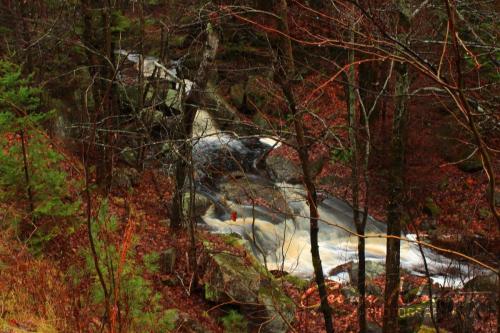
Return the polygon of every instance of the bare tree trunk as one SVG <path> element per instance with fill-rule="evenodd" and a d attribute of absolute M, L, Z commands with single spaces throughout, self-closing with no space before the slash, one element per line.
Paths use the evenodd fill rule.
<path fill-rule="evenodd" d="M 315 276 L 316 281 L 321 302 L 321 310 L 324 317 L 326 333 L 334 333 L 332 314 L 327 298 L 327 293 L 318 244 L 318 236 L 319 228 L 318 223 L 319 215 L 317 207 L 317 192 L 312 177 L 308 152 L 308 146 L 306 141 L 301 113 L 297 109 L 291 83 L 295 73 L 293 53 L 290 38 L 281 37 L 281 42 L 278 48 L 278 56 L 280 71 L 278 80 L 288 104 L 288 107 L 293 116 L 293 122 L 298 146 L 297 148 L 303 174 L 303 180 L 306 188 L 307 196 L 307 202 L 309 206 L 310 214 L 310 231 L 311 253 Z M 286 0 L 281 0 L 279 4 L 279 12 L 278 14 L 281 18 L 281 29 L 287 35 L 289 35 L 288 20 L 288 8 Z"/>
<path fill-rule="evenodd" d="M 359 332 L 362 333 L 366 332 L 366 323 L 365 278 L 365 240 L 364 236 L 365 230 L 366 219 L 361 219 L 359 203 L 360 195 L 360 182 L 359 175 L 360 171 L 359 158 L 360 152 L 358 146 L 359 122 L 356 101 L 356 91 L 358 83 L 356 79 L 355 66 L 351 66 L 348 71 L 347 76 L 347 85 L 346 89 L 347 95 L 349 134 L 350 145 L 352 153 L 351 160 L 351 177 L 353 213 L 353 219 L 356 231 L 361 237 L 358 237 L 358 267 L 357 288 L 359 293 L 358 316 Z M 354 63 L 354 50 L 348 50 L 348 63 Z M 354 32 L 351 30 L 351 41 L 354 41 Z"/>
<path fill-rule="evenodd" d="M 103 291 L 105 303 L 105 312 L 103 316 L 103 326 L 108 323 L 109 316 L 111 312 L 110 309 L 110 291 L 108 288 L 104 278 L 99 260 L 99 257 L 95 243 L 92 230 L 92 198 L 90 190 L 91 183 L 90 182 L 90 177 L 89 170 L 87 162 L 88 158 L 88 153 L 91 147 L 94 143 L 92 140 L 84 149 L 83 156 L 83 160 L 85 183 L 86 214 L 87 234 L 88 235 L 91 252 L 94 267 L 98 276 L 99 282 Z"/>
<path fill-rule="evenodd" d="M 139 0 L 139 51 L 140 55 L 139 62 L 138 85 L 137 106 L 137 110 L 136 112 L 139 116 L 143 110 L 144 106 L 145 93 L 144 92 L 144 44 L 144 0 Z M 146 134 L 148 133 L 144 133 L 144 136 L 141 136 L 138 150 L 137 159 L 136 163 L 138 168 L 142 170 L 143 166 L 145 151 L 144 143 Z M 149 132 L 150 119 L 146 119 L 145 123 L 147 124 L 144 130 Z"/>
<path fill-rule="evenodd" d="M 113 115 L 116 110 L 117 101 L 116 96 L 113 92 L 116 73 L 114 66 L 114 46 L 112 32 L 112 21 L 111 6 L 103 3 L 89 0 L 81 0 L 81 4 L 84 24 L 82 36 L 82 41 L 85 45 L 86 53 L 89 64 L 88 68 L 91 78 L 95 81 L 92 87 L 92 95 L 94 102 L 94 109 L 92 113 L 90 121 L 95 124 L 100 123 L 106 129 L 110 129 L 113 121 Z M 114 140 L 112 131 L 102 131 L 101 135 L 96 127 L 97 134 L 93 135 L 99 142 L 95 146 L 94 144 L 92 157 L 96 166 L 96 180 L 98 184 L 109 186 L 112 177 L 113 159 L 112 145 Z M 101 11 L 100 23 L 99 27 L 94 23 L 95 13 L 97 10 Z"/>
<path fill-rule="evenodd" d="M 401 231 L 402 207 L 404 200 L 404 164 L 406 135 L 407 109 L 408 92 L 409 88 L 408 65 L 405 63 L 396 65 L 397 78 L 395 95 L 396 99 L 393 122 L 391 146 L 391 169 L 389 202 L 387 210 L 387 245 L 386 268 L 386 279 L 384 299 L 383 331 L 386 333 L 398 332 L 398 305 L 400 285 L 400 241 Z"/>

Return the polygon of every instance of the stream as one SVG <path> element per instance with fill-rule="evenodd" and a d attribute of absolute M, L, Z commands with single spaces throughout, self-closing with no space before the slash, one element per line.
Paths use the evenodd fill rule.
<path fill-rule="evenodd" d="M 246 240 L 247 247 L 270 270 L 281 270 L 294 275 L 306 278 L 312 277 L 314 272 L 310 253 L 309 210 L 305 197 L 305 191 L 302 185 L 281 182 L 274 179 L 264 163 L 260 163 L 270 150 L 281 145 L 275 138 L 261 136 L 241 137 L 234 133 L 220 131 L 215 121 L 206 110 L 198 110 L 194 121 L 192 136 L 195 172 L 196 193 L 211 204 L 201 217 L 202 225 L 214 233 L 236 233 Z M 329 273 L 333 268 L 346 263 L 357 261 L 357 237 L 353 236 L 354 228 L 352 208 L 347 202 L 321 192 L 318 207 L 320 217 L 319 226 L 319 247 L 323 270 L 331 279 L 342 282 L 350 280 L 346 272 L 331 277 Z M 476 266 L 449 258 L 424 247 L 423 251 L 433 280 L 443 286 L 459 287 L 481 272 Z M 186 93 L 191 87 L 193 82 L 177 78 L 178 63 L 174 62 L 167 68 L 154 57 L 142 57 L 138 54 L 124 50 L 115 50 L 117 54 L 137 66 L 142 58 L 145 77 L 151 77 L 155 72 L 158 77 L 174 83 L 176 91 L 184 87 Z M 385 264 L 386 248 L 386 225 L 368 216 L 365 233 L 368 237 L 365 244 L 366 261 Z M 400 261 L 402 268 L 416 275 L 425 275 L 424 263 L 417 244 L 402 240 Z M 415 234 L 406 234 L 407 240 L 416 240 Z"/>
<path fill-rule="evenodd" d="M 214 121 L 206 111 L 199 110 L 196 116 L 193 132 L 193 155 L 197 176 L 197 195 L 205 197 L 213 203 L 201 218 L 208 229 L 216 233 L 236 233 L 242 236 L 253 253 L 270 270 L 283 270 L 291 274 L 302 277 L 312 277 L 313 269 L 310 251 L 309 226 L 309 208 L 305 199 L 305 191 L 302 185 L 295 185 L 274 181 L 262 170 L 257 167 L 256 161 L 269 150 L 280 145 L 274 139 L 261 137 L 239 138 L 236 134 L 219 132 Z M 320 216 L 319 245 L 322 264 L 325 274 L 335 267 L 350 261 L 357 262 L 357 238 L 350 233 L 355 231 L 351 206 L 340 199 L 324 194 L 318 206 Z M 424 251 L 433 281 L 445 286 L 459 287 L 474 276 L 474 267 L 446 257 L 424 247 Z M 386 235 L 386 225 L 369 216 L 366 228 L 366 235 L 373 237 L 366 239 L 366 261 L 385 263 L 386 241 L 378 236 Z M 415 275 L 425 275 L 423 260 L 417 244 L 404 241 L 401 244 L 401 266 Z M 349 280 L 346 272 L 329 278 L 341 281 Z M 415 235 L 407 234 L 406 239 L 415 240 Z"/>

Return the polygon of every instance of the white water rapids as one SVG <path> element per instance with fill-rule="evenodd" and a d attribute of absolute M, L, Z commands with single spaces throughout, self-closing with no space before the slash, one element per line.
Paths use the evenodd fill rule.
<path fill-rule="evenodd" d="M 309 221 L 309 208 L 305 200 L 304 189 L 301 185 L 274 182 L 256 171 L 239 172 L 237 178 L 224 176 L 227 173 L 238 171 L 238 166 L 231 164 L 235 159 L 244 170 L 246 165 L 254 165 L 253 161 L 249 161 L 272 147 L 275 141 L 269 138 L 262 138 L 251 148 L 233 134 L 222 133 L 218 131 L 213 120 L 207 112 L 199 110 L 197 115 L 193 133 L 195 140 L 193 156 L 200 174 L 208 175 L 209 164 L 218 161 L 217 167 L 228 167 L 226 171 L 215 180 L 215 185 L 205 186 L 201 180 L 197 192 L 215 202 L 201 218 L 211 230 L 218 233 L 238 233 L 245 239 L 255 255 L 271 270 L 282 270 L 301 277 L 309 277 L 313 275 L 313 269 L 310 250 Z M 320 217 L 319 245 L 322 264 L 325 274 L 338 265 L 351 261 L 357 261 L 357 237 L 345 230 L 354 231 L 351 207 L 343 201 L 327 195 L 318 205 Z M 424 248 L 424 252 L 434 281 L 446 286 L 458 287 L 473 276 L 472 268 Z M 386 250 L 386 239 L 381 237 L 386 234 L 386 225 L 369 217 L 366 228 L 366 235 L 374 237 L 366 238 L 366 261 L 385 262 Z M 401 266 L 415 274 L 423 274 L 424 268 L 422 256 L 417 244 L 401 241 Z M 266 198 L 266 204 L 254 199 L 259 197 Z M 231 155 L 227 160 L 219 160 L 221 155 Z M 333 277 L 341 280 L 346 278 L 346 274 Z M 414 235 L 406 235 L 407 239 L 414 240 Z M 444 272 L 455 272 L 452 277 Z M 236 212 L 237 218 L 233 221 L 232 216 Z"/>

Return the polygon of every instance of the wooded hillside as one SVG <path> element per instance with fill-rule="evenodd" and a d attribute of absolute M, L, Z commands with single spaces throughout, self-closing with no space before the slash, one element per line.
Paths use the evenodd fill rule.
<path fill-rule="evenodd" d="M 482 0 L 331 0 L 208 1 L 192 0 L 0 0 L 0 332 L 418 332 L 500 332 L 499 256 L 500 250 L 500 64 L 498 2 Z"/>

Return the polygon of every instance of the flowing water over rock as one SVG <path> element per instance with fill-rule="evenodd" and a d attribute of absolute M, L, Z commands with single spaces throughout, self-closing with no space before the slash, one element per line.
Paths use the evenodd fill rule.
<path fill-rule="evenodd" d="M 193 156 L 197 170 L 197 192 L 207 197 L 215 203 L 201 217 L 209 229 L 219 233 L 238 233 L 246 240 L 255 255 L 271 270 L 283 270 L 292 274 L 304 277 L 312 277 L 313 271 L 310 250 L 309 227 L 309 208 L 305 199 L 305 192 L 302 185 L 293 185 L 282 182 L 276 182 L 266 176 L 266 172 L 257 168 L 255 161 L 268 151 L 276 146 L 276 141 L 271 138 L 239 138 L 236 134 L 219 132 L 213 120 L 206 111 L 198 111 L 193 132 L 194 145 Z M 345 202 L 325 194 L 318 206 L 320 217 L 319 247 L 324 272 L 329 272 L 333 268 L 344 263 L 357 260 L 357 238 L 351 233 L 355 230 L 352 220 L 352 208 Z M 469 268 L 427 249 L 423 249 L 434 280 L 443 285 L 458 286 L 473 276 Z M 366 261 L 385 262 L 386 242 L 382 237 L 386 232 L 386 225 L 369 217 L 366 228 L 366 234 L 373 237 L 366 239 Z M 422 257 L 416 244 L 408 242 L 401 242 L 401 263 L 403 268 L 417 274 L 423 274 L 424 267 Z M 408 239 L 414 240 L 414 235 L 406 235 Z"/>

